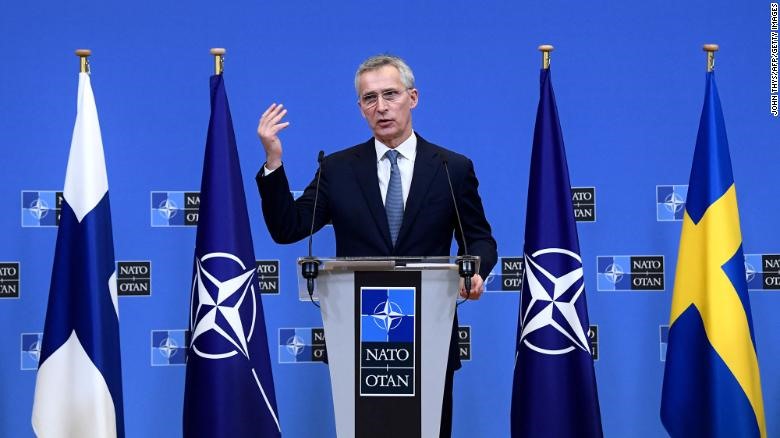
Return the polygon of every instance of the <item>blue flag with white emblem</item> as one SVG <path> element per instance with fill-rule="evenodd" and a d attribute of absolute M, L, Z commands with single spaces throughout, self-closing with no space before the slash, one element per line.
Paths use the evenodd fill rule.
<path fill-rule="evenodd" d="M 76 119 L 67 166 L 49 297 L 37 376 L 32 417 L 33 429 L 38 437 L 124 437 L 123 405 L 115 263 L 107 178 L 102 140 L 94 97 L 88 73 L 80 73 Z"/>
<path fill-rule="evenodd" d="M 265 327 L 263 308 L 256 273 L 254 252 L 243 184 L 233 127 L 222 75 L 211 76 L 211 110 L 202 178 L 191 296 L 190 330 L 183 419 L 184 437 L 269 437 L 281 435 Z"/>
<path fill-rule="evenodd" d="M 549 70 L 544 68 L 541 72 L 541 91 L 536 120 L 529 179 L 524 251 L 525 270 L 519 315 L 511 412 L 511 437 L 598 437 L 603 436 L 593 362 L 588 337 L 589 326 L 585 296 L 583 272 L 563 140 Z"/>
<path fill-rule="evenodd" d="M 746 276 L 735 184 L 733 176 L 724 119 L 713 72 L 707 72 L 706 91 L 695 149 L 683 221 L 672 303 L 661 407 L 661 420 L 671 437 L 707 436 L 712 437 L 766 437 L 767 433 L 757 353 Z"/>

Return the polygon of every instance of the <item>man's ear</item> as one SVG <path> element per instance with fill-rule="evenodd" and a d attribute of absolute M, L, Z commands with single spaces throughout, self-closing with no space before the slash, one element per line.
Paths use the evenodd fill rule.
<path fill-rule="evenodd" d="M 411 101 L 411 103 L 410 108 L 414 108 L 417 106 L 419 99 L 419 93 L 417 89 L 413 88 L 409 90 Z"/>

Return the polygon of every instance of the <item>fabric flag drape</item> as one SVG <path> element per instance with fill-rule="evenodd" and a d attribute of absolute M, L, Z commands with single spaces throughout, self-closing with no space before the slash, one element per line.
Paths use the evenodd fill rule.
<path fill-rule="evenodd" d="M 203 168 L 191 296 L 190 330 L 183 419 L 184 437 L 268 437 L 281 435 L 268 347 L 262 302 L 255 270 L 255 259 L 244 190 L 233 127 L 222 75 L 211 76 L 211 110 Z"/>
<path fill-rule="evenodd" d="M 601 437 L 602 431 L 595 376 L 588 335 L 589 328 L 582 267 L 565 152 L 549 70 L 541 70 L 541 92 L 537 113 L 530 169 L 524 250 L 525 270 L 519 315 L 511 412 L 511 437 Z"/>
<path fill-rule="evenodd" d="M 88 73 L 79 73 L 77 113 L 68 160 L 46 317 L 35 389 L 32 423 L 36 436 L 43 437 L 124 437 L 123 405 L 115 263 L 107 178 L 102 141 L 95 102 Z"/>
<path fill-rule="evenodd" d="M 747 285 L 735 187 L 724 120 L 713 72 L 707 72 L 705 97 L 694 154 L 681 235 L 672 303 L 661 407 L 661 420 L 672 437 L 706 436 L 711 437 L 766 437 L 766 430 L 757 355 Z"/>

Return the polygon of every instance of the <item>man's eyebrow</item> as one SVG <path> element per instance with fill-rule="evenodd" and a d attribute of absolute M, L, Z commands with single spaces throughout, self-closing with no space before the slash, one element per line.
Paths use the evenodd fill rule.
<path fill-rule="evenodd" d="M 390 91 L 400 91 L 400 90 L 396 88 L 390 87 L 391 88 L 387 88 L 376 91 L 368 91 L 362 94 L 362 96 L 364 96 L 372 94 L 379 94 Z"/>

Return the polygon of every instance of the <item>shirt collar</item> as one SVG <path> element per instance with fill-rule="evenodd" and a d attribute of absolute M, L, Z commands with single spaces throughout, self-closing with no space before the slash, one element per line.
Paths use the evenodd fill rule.
<path fill-rule="evenodd" d="M 403 157 L 413 162 L 416 156 L 417 142 L 416 134 L 413 131 L 409 138 L 407 139 L 394 149 Z M 377 162 L 381 161 L 384 158 L 385 154 L 390 148 L 375 138 L 374 140 L 377 157 Z"/>

